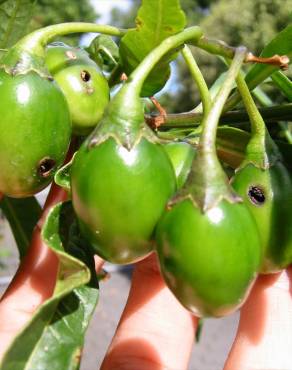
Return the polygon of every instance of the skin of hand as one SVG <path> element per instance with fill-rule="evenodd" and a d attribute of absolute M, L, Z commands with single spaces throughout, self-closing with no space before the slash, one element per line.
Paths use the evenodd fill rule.
<path fill-rule="evenodd" d="M 58 270 L 58 258 L 43 242 L 41 238 L 41 226 L 50 208 L 55 204 L 66 199 L 67 195 L 65 191 L 56 186 L 53 186 L 47 199 L 42 216 L 34 230 L 29 250 L 19 267 L 17 272 L 7 290 L 2 297 L 0 303 L 0 338 L 0 359 L 17 333 L 29 320 L 37 308 L 47 299 L 53 294 Z"/>
<path fill-rule="evenodd" d="M 258 279 L 245 305 L 242 307 L 239 325 L 236 337 L 226 363 L 224 370 L 292 370 L 292 364 L 291 351 L 292 347 L 292 267 L 280 273 L 268 275 L 261 275 Z"/>
<path fill-rule="evenodd" d="M 152 255 L 135 265 L 129 297 L 115 334 L 100 370 L 150 370 L 187 370 L 198 319 L 184 309 L 167 288 L 159 272 L 156 254 Z M 237 334 L 226 363 L 224 370 L 292 370 L 292 362 L 290 354 L 292 346 L 292 286 L 291 282 L 292 272 L 291 268 L 281 273 L 259 277 L 246 303 L 241 310 L 241 316 Z M 22 262 L 12 282 L 0 301 L 0 359 L 17 333 L 28 321 L 39 306 L 52 295 L 55 285 L 58 268 L 58 260 L 54 253 L 41 241 L 40 232 L 43 220 L 51 206 L 66 199 L 66 193 L 61 189 L 54 186 L 49 194 L 42 217 L 34 232 L 29 252 Z M 99 257 L 95 257 L 97 272 L 104 263 Z"/>

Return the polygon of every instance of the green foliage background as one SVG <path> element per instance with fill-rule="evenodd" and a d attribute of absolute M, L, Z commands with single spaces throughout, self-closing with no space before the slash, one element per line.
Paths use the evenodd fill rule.
<path fill-rule="evenodd" d="M 207 36 L 221 39 L 231 45 L 238 45 L 243 44 L 256 54 L 259 54 L 265 45 L 280 31 L 292 21 L 292 0 L 181 0 L 181 4 L 187 16 L 189 25 L 193 25 L 197 24 L 201 26 Z M 163 96 L 161 101 L 169 112 L 180 112 L 192 109 L 199 100 L 199 94 L 181 58 L 177 63 L 177 77 L 178 87 L 176 93 L 168 93 Z M 195 56 L 209 86 L 213 83 L 216 78 L 224 69 L 223 63 L 217 58 L 195 49 Z M 133 26 L 135 15 L 140 4 L 140 0 L 132 0 L 133 5 L 131 11 L 124 13 L 117 9 L 112 10 L 112 19 L 111 23 L 124 27 Z"/>
<path fill-rule="evenodd" d="M 244 44 L 252 51 L 258 55 L 261 51 L 263 46 L 288 24 L 292 22 L 292 0 L 181 0 L 181 4 L 187 16 L 189 25 L 199 24 L 209 37 L 219 38 L 232 45 Z M 31 25 L 31 30 L 51 24 L 67 21 L 86 21 L 93 22 L 99 18 L 89 0 L 37 0 L 35 12 Z M 164 94 L 161 101 L 169 112 L 180 112 L 190 110 L 199 100 L 199 94 L 181 58 L 177 62 L 177 88 L 175 92 Z M 201 51 L 195 50 L 195 56 L 209 86 L 213 83 L 217 76 L 224 70 L 224 66 L 219 59 Z M 127 28 L 135 25 L 135 16 L 142 0 L 132 0 L 132 6 L 130 11 L 123 12 L 116 7 L 112 11 L 110 24 Z M 67 43 L 78 44 L 79 35 L 75 35 L 62 39 Z"/>
<path fill-rule="evenodd" d="M 89 0 L 37 0 L 36 2 L 34 15 L 31 23 L 30 30 L 32 30 L 43 27 L 49 25 L 58 23 L 74 21 L 91 22 L 95 22 L 98 17 L 98 15 Z M 70 44 L 74 45 L 78 44 L 79 39 L 79 35 L 73 35 L 62 38 L 64 41 Z"/>

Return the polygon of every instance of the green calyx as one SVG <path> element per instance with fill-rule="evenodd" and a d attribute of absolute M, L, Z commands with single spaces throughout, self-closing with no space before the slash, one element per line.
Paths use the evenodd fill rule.
<path fill-rule="evenodd" d="M 6 73 L 10 74 L 10 75 L 14 76 L 22 74 L 26 74 L 30 72 L 34 72 L 47 79 L 52 81 L 52 77 L 46 67 L 44 61 L 44 57 L 36 55 L 32 52 L 24 50 L 17 44 L 7 52 L 3 57 L 0 62 L 0 68 L 4 69 Z"/>
<path fill-rule="evenodd" d="M 200 209 L 203 213 L 216 206 L 221 201 L 224 199 L 231 203 L 236 203 L 241 201 L 241 199 L 233 190 L 229 184 L 228 178 L 221 167 L 219 160 L 214 158 L 213 156 L 207 156 L 202 154 L 199 149 L 197 154 L 193 162 L 192 167 L 185 186 L 182 189 L 168 204 L 171 206 L 185 199 L 190 199 L 194 205 Z"/>
<path fill-rule="evenodd" d="M 103 117 L 99 124 L 89 137 L 86 142 L 89 149 L 100 144 L 110 138 L 114 138 L 116 142 L 130 151 L 139 142 L 142 137 L 146 138 L 152 142 L 158 142 L 158 140 L 154 134 L 144 122 L 144 106 L 135 89 L 134 90 L 130 84 L 126 84 L 120 91 L 109 103 L 106 109 Z"/>
<path fill-rule="evenodd" d="M 229 184 L 228 179 L 221 166 L 217 157 L 216 150 L 216 132 L 219 119 L 225 102 L 232 88 L 234 80 L 240 69 L 240 67 L 246 56 L 247 51 L 244 47 L 240 47 L 236 51 L 234 58 L 225 80 L 213 103 L 211 108 L 208 113 L 204 116 L 202 123 L 202 133 L 199 142 L 197 155 L 193 163 L 192 169 L 188 179 L 186 185 L 170 204 L 178 203 L 183 199 L 190 198 L 194 205 L 204 212 L 216 206 L 221 200 L 225 199 L 231 203 L 236 203 L 241 200 L 234 192 Z"/>

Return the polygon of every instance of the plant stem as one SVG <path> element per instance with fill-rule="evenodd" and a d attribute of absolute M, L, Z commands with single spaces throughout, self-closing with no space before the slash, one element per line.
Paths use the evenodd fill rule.
<path fill-rule="evenodd" d="M 153 68 L 165 54 L 171 50 L 179 47 L 183 44 L 187 42 L 194 41 L 198 40 L 202 35 L 202 31 L 200 27 L 194 26 L 195 27 L 190 27 L 179 33 L 175 35 L 169 37 L 161 42 L 161 44 L 151 51 L 131 74 L 127 83 L 131 85 L 139 94 L 146 79 Z"/>
<path fill-rule="evenodd" d="M 252 97 L 248 87 L 243 76 L 239 73 L 236 79 L 237 85 L 242 98 L 244 104 L 250 119 L 251 125 L 251 132 L 254 138 L 256 136 L 260 139 L 264 137 L 265 137 L 266 129 L 265 123 L 257 108 L 257 107 Z"/>
<path fill-rule="evenodd" d="M 215 155 L 216 151 L 215 145 L 216 139 L 216 131 L 220 116 L 221 113 L 226 100 L 232 88 L 234 80 L 238 73 L 247 53 L 247 49 L 244 47 L 240 47 L 236 49 L 235 55 L 232 62 L 226 78 L 224 83 L 217 94 L 211 109 L 208 115 L 203 118 L 202 125 L 203 129 L 202 134 L 200 138 L 199 146 L 202 153 Z"/>
<path fill-rule="evenodd" d="M 208 87 L 203 76 L 189 47 L 186 45 L 182 51 L 182 55 L 188 67 L 193 78 L 196 83 L 199 90 L 202 102 L 204 115 L 208 114 L 211 108 L 211 98 Z"/>
<path fill-rule="evenodd" d="M 277 147 L 274 143 L 270 136 L 263 119 L 252 97 L 251 93 L 245 80 L 243 75 L 239 74 L 236 80 L 238 88 L 240 94 L 250 119 L 252 136 L 247 146 L 246 153 L 246 160 L 263 169 L 269 168 L 274 162 L 280 158 L 280 154 Z"/>
<path fill-rule="evenodd" d="M 193 127 L 200 123 L 203 117 L 201 113 L 186 112 L 186 113 L 171 114 L 167 114 L 165 117 L 163 126 L 161 127 L 162 129 L 169 128 L 186 128 Z M 291 119 L 292 111 L 292 104 L 286 104 L 282 105 L 278 105 L 269 107 L 259 108 L 259 111 L 264 120 L 270 122 L 272 121 L 287 120 Z M 220 123 L 226 124 L 229 123 L 241 123 L 249 121 L 249 117 L 246 110 L 237 110 L 221 114 Z M 153 121 L 157 117 L 146 115 L 145 116 L 146 121 Z"/>
<path fill-rule="evenodd" d="M 203 36 L 194 43 L 192 44 L 206 51 L 211 54 L 220 55 L 226 58 L 232 59 L 233 58 L 235 54 L 236 48 L 233 47 L 228 45 L 224 42 L 220 40 L 213 39 Z"/>
<path fill-rule="evenodd" d="M 106 25 L 99 25 L 94 23 L 72 22 L 63 23 L 52 25 L 36 30 L 20 40 L 16 45 L 19 45 L 24 50 L 28 52 L 32 51 L 39 56 L 43 57 L 44 53 L 44 47 L 55 38 L 55 37 L 73 33 L 82 33 L 93 32 L 122 37 L 127 31 L 122 29 Z"/>

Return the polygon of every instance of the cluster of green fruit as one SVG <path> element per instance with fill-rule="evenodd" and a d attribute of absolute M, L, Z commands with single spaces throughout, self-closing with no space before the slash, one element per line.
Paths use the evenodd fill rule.
<path fill-rule="evenodd" d="M 38 52 L 39 45 L 32 47 L 33 37 L 28 36 L 7 52 L 0 61 L 1 130 L 0 141 L 0 192 L 10 197 L 25 197 L 36 193 L 48 185 L 63 162 L 67 152 L 72 134 L 84 136 L 82 144 L 70 162 L 70 182 L 72 201 L 83 234 L 99 256 L 112 263 L 125 264 L 137 262 L 156 250 L 159 257 L 161 271 L 168 286 L 183 305 L 199 316 L 221 316 L 231 313 L 243 304 L 258 274 L 280 271 L 292 262 L 292 221 L 291 216 L 292 182 L 275 144 L 269 136 L 242 77 L 238 76 L 236 81 L 252 123 L 252 137 L 247 148 L 246 158 L 230 183 L 217 158 L 215 146 L 216 130 L 221 111 L 247 52 L 243 48 L 235 55 L 226 80 L 208 112 L 204 115 L 199 146 L 196 150 L 186 142 L 162 143 L 144 121 L 144 107 L 139 94 L 150 69 L 148 61 L 142 62 L 110 101 L 110 90 L 102 71 L 84 50 L 57 43 L 48 46 L 44 55 Z M 153 55 L 162 57 L 169 49 L 184 43 L 175 35 L 170 43 L 157 48 Z M 194 39 L 202 34 L 194 27 L 189 33 Z"/>

